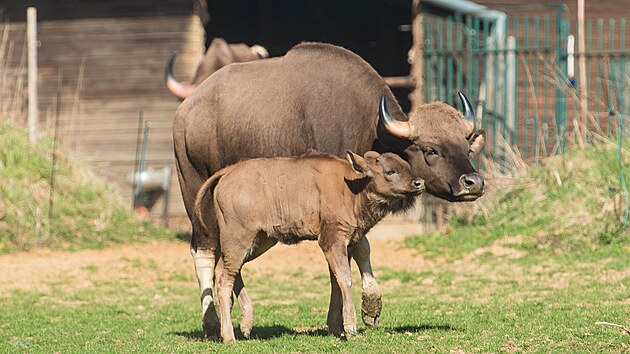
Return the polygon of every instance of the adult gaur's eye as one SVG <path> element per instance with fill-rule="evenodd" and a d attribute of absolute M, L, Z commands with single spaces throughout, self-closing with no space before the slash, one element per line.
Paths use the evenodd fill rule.
<path fill-rule="evenodd" d="M 430 156 L 432 155 L 436 155 L 438 154 L 436 150 L 432 148 L 426 148 L 425 151 L 426 154 Z"/>

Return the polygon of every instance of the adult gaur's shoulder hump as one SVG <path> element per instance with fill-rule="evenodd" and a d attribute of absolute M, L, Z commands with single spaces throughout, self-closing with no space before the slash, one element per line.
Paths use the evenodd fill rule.
<path fill-rule="evenodd" d="M 363 66 L 366 70 L 375 71 L 367 62 L 358 55 L 342 47 L 326 43 L 310 42 L 302 42 L 291 49 L 287 52 L 287 56 L 307 56 L 311 58 L 315 57 L 326 58 L 329 60 L 340 60 L 357 65 Z"/>

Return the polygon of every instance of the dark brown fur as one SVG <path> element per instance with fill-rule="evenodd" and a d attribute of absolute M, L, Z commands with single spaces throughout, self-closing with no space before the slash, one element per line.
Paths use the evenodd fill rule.
<path fill-rule="evenodd" d="M 194 204 L 196 193 L 207 178 L 220 169 L 244 159 L 281 156 L 298 156 L 312 149 L 343 157 L 347 149 L 362 154 L 370 150 L 381 152 L 394 152 L 408 161 L 415 175 L 425 180 L 427 192 L 449 200 L 474 200 L 483 193 L 483 182 L 474 184 L 472 189 L 461 181 L 464 176 L 477 176 L 467 157 L 479 153 L 483 134 L 474 142 L 466 140 L 470 135 L 469 128 L 459 111 L 442 103 L 434 103 L 422 106 L 408 118 L 413 127 L 412 136 L 407 139 L 392 135 L 379 118 L 378 101 L 385 94 L 390 115 L 399 122 L 408 120 L 386 83 L 371 66 L 354 53 L 337 46 L 317 43 L 304 43 L 295 47 L 282 57 L 229 65 L 217 71 L 201 84 L 179 107 L 173 123 L 174 145 L 181 190 L 186 209 L 193 227 L 191 249 L 218 252 L 218 236 L 214 213 L 207 213 L 205 222 L 209 231 L 202 230 L 194 212 Z M 352 251 L 362 275 L 372 277 L 370 290 L 380 302 L 380 291 L 372 275 L 367 241 L 361 241 Z M 380 305 L 377 310 L 365 309 L 364 321 L 370 325 L 377 325 Z"/>

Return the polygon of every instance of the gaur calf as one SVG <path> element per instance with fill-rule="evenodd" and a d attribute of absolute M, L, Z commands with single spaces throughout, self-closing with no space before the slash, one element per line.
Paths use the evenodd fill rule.
<path fill-rule="evenodd" d="M 304 240 L 317 240 L 329 266 L 333 294 L 342 296 L 331 296 L 331 302 L 342 302 L 331 305 L 328 320 L 329 331 L 337 335 L 356 335 L 356 315 L 350 292 L 352 278 L 349 260 L 348 247 L 357 243 L 380 220 L 388 213 L 402 211 L 413 205 L 417 196 L 425 190 L 424 181 L 414 176 L 408 163 L 395 154 L 369 151 L 362 157 L 348 150 L 346 160 L 332 155 L 311 153 L 298 157 L 259 158 L 241 162 L 218 171 L 203 184 L 196 197 L 195 210 L 203 228 L 208 228 L 204 223 L 203 210 L 213 210 L 218 221 L 220 253 L 215 269 L 216 309 L 220 326 L 220 336 L 225 343 L 235 340 L 230 314 L 231 308 L 231 295 L 236 277 L 244 263 L 257 257 L 279 241 L 286 244 L 294 244 Z M 204 198 L 209 191 L 212 196 L 213 208 L 204 207 Z"/>

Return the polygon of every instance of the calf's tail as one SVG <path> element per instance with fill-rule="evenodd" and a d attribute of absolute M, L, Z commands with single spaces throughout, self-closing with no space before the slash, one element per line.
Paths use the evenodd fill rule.
<path fill-rule="evenodd" d="M 208 233 L 208 228 L 204 221 L 202 208 L 205 197 L 208 191 L 213 191 L 219 181 L 229 170 L 228 168 L 221 170 L 214 174 L 205 181 L 201 186 L 196 196 L 194 206 L 195 214 L 200 225 L 206 234 Z M 212 199 L 209 204 L 212 205 Z"/>

